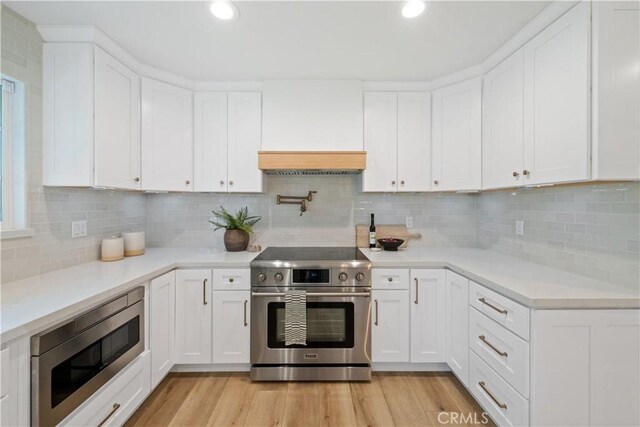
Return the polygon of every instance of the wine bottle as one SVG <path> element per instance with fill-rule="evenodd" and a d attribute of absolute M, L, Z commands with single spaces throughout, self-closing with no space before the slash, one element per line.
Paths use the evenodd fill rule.
<path fill-rule="evenodd" d="M 371 224 L 369 230 L 369 246 L 370 248 L 374 248 L 376 247 L 376 243 L 375 236 L 376 228 L 374 222 L 374 215 L 372 212 L 371 217 Z"/>

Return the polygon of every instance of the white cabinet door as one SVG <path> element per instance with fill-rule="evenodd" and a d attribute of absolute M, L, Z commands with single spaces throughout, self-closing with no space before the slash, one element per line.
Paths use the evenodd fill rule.
<path fill-rule="evenodd" d="M 17 386 L 13 373 L 16 369 L 15 363 L 16 359 L 11 357 L 11 348 L 8 347 L 0 351 L 0 425 L 7 426 L 17 425 Z"/>
<path fill-rule="evenodd" d="M 446 289 L 445 270 L 421 269 L 411 269 L 411 276 L 411 362 L 445 362 L 446 358 Z"/>
<path fill-rule="evenodd" d="M 229 192 L 243 192 L 248 193 L 263 192 L 263 173 L 258 167 L 258 152 L 261 147 L 261 94 L 257 92 L 239 92 L 228 94 L 228 188 Z"/>
<path fill-rule="evenodd" d="M 531 363 L 531 425 L 596 426 L 640 425 L 640 363 L 640 310 L 534 310 L 532 314 Z"/>
<path fill-rule="evenodd" d="M 525 149 L 524 162 L 524 184 L 555 183 L 588 179 L 590 158 L 589 129 L 589 95 L 590 89 L 589 68 L 589 2 L 581 2 L 527 43 L 524 48 L 524 145 Z"/>
<path fill-rule="evenodd" d="M 227 92 L 203 92 L 194 94 L 194 191 L 207 192 L 227 192 L 228 188 L 227 173 L 227 124 L 228 120 L 227 105 Z"/>
<path fill-rule="evenodd" d="M 433 103 L 432 112 L 432 191 L 476 190 L 481 188 L 481 77 L 436 90 L 432 94 Z"/>
<path fill-rule="evenodd" d="M 373 305 L 372 322 L 372 362 L 409 362 L 409 291 L 405 290 L 400 291 L 374 290 L 372 294 Z"/>
<path fill-rule="evenodd" d="M 640 66 L 640 6 L 639 2 L 617 1 L 593 2 L 593 86 L 592 125 L 593 160 L 592 180 L 640 179 Z"/>
<path fill-rule="evenodd" d="M 0 426 L 16 426 L 29 425 L 31 396 L 30 377 L 30 338 L 26 337 L 17 342 L 12 343 L 0 351 Z"/>
<path fill-rule="evenodd" d="M 95 145 L 95 185 L 99 186 L 129 189 L 140 189 L 141 148 L 140 141 L 140 77 L 117 60 L 99 48 L 95 46 L 95 121 L 94 125 Z"/>
<path fill-rule="evenodd" d="M 213 291 L 213 363 L 250 363 L 250 291 Z"/>
<path fill-rule="evenodd" d="M 192 131 L 193 127 L 192 112 L 192 92 L 181 88 L 148 78 L 142 78 L 142 188 L 146 190 L 171 191 L 191 191 L 193 187 L 193 144 Z"/>
<path fill-rule="evenodd" d="M 484 76 L 484 81 L 482 121 L 483 127 L 482 154 L 482 186 L 486 189 L 519 186 L 522 181 L 524 147 L 523 146 L 523 101 L 523 48 L 513 54 Z"/>
<path fill-rule="evenodd" d="M 397 104 L 397 188 L 400 192 L 404 191 L 408 192 L 429 191 L 430 185 L 430 94 L 425 92 L 410 92 L 408 93 L 398 93 Z"/>
<path fill-rule="evenodd" d="M 87 43 L 45 43 L 43 49 L 43 127 L 42 131 L 43 145 L 43 184 L 49 186 L 92 186 L 94 182 L 94 151 L 93 136 L 94 80 L 93 60 L 94 50 L 92 45 Z"/>
<path fill-rule="evenodd" d="M 149 338 L 151 354 L 151 387 L 155 388 L 166 375 L 174 364 L 175 340 L 175 270 L 150 281 L 150 302 L 149 311 L 150 323 L 149 328 L 150 334 Z"/>
<path fill-rule="evenodd" d="M 176 275 L 176 316 L 175 339 L 175 363 L 183 364 L 196 363 L 211 363 L 212 322 L 211 283 L 212 270 L 177 270 Z"/>
<path fill-rule="evenodd" d="M 446 304 L 447 326 L 446 351 L 446 361 L 449 366 L 463 384 L 468 385 L 468 354 L 469 350 L 468 343 L 468 315 L 469 311 L 468 300 L 468 296 L 469 280 L 448 270 L 446 273 Z"/>
<path fill-rule="evenodd" d="M 398 95 L 394 92 L 369 92 L 364 94 L 364 148 L 367 153 L 367 166 L 362 174 L 363 192 L 388 192 L 397 190 L 397 149 L 398 127 Z"/>

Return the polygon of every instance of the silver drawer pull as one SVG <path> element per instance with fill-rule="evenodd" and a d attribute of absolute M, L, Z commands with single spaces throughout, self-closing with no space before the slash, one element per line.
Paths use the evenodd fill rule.
<path fill-rule="evenodd" d="M 419 304 L 419 280 L 418 278 L 414 278 L 415 282 L 415 297 L 414 304 Z"/>
<path fill-rule="evenodd" d="M 500 403 L 486 387 L 484 381 L 480 381 L 478 384 L 489 397 L 501 408 L 506 410 L 507 409 L 507 405 L 503 403 Z"/>
<path fill-rule="evenodd" d="M 501 356 L 507 357 L 508 356 L 507 352 L 505 352 L 501 351 L 494 346 L 494 345 L 487 341 L 485 336 L 484 335 L 480 335 L 478 338 L 482 341 L 489 347 Z"/>
<path fill-rule="evenodd" d="M 203 305 L 207 305 L 208 304 L 206 292 L 206 286 L 208 279 L 205 278 L 203 281 Z"/>
<path fill-rule="evenodd" d="M 107 423 L 107 422 L 121 406 L 119 403 L 114 403 L 114 404 L 111 411 L 110 412 L 103 420 L 99 425 L 98 423 L 98 427 L 100 427 Z"/>
<path fill-rule="evenodd" d="M 379 323 L 379 312 L 378 305 L 378 301 L 376 298 L 375 303 L 375 322 L 374 322 L 377 327 Z"/>
<path fill-rule="evenodd" d="M 479 298 L 479 301 L 493 309 L 498 312 L 502 314 L 506 314 L 509 312 L 505 309 L 500 309 L 494 305 L 486 301 L 487 300 L 483 297 Z"/>
<path fill-rule="evenodd" d="M 247 308 L 248 300 L 244 300 L 244 314 L 243 312 L 244 325 L 245 327 L 248 326 L 247 317 Z"/>

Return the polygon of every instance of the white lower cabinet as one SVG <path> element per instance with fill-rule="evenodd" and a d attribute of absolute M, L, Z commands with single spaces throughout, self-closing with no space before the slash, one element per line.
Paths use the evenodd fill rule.
<path fill-rule="evenodd" d="M 458 378 L 464 385 L 468 385 L 468 315 L 469 311 L 468 300 L 469 280 L 451 271 L 447 270 L 446 275 L 446 309 L 445 307 L 447 321 L 446 348 L 446 360 L 448 365 Z"/>
<path fill-rule="evenodd" d="M 445 362 L 446 358 L 446 289 L 445 270 L 429 269 L 411 269 L 411 299 L 410 303 L 411 343 L 411 362 Z"/>
<path fill-rule="evenodd" d="M 149 339 L 151 354 L 151 385 L 154 389 L 166 375 L 174 364 L 175 340 L 175 271 L 172 271 L 150 281 L 149 315 L 150 321 L 149 327 L 150 335 Z"/>
<path fill-rule="evenodd" d="M 469 350 L 469 380 L 468 387 L 474 397 L 499 426 L 524 426 L 529 425 L 529 402 L 525 399 L 502 378 L 497 374 L 471 350 Z"/>
<path fill-rule="evenodd" d="M 640 310 L 533 310 L 532 314 L 531 424 L 538 426 L 561 425 L 565 426 L 640 425 Z"/>
<path fill-rule="evenodd" d="M 139 356 L 127 367 L 101 389 L 88 401 L 70 415 L 61 425 L 76 426 L 122 426 L 126 421 L 144 401 L 151 391 L 150 380 L 150 352 L 146 351 Z"/>
<path fill-rule="evenodd" d="M 0 351 L 0 426 L 18 426 L 29 425 L 30 415 L 30 338 L 25 338 L 10 344 Z"/>
<path fill-rule="evenodd" d="M 250 313 L 251 291 L 213 291 L 213 363 L 250 363 Z"/>
<path fill-rule="evenodd" d="M 211 288 L 212 274 L 211 270 L 176 270 L 176 289 L 175 306 L 176 310 L 175 331 L 175 364 L 202 364 L 211 363 L 212 339 L 212 315 Z"/>
<path fill-rule="evenodd" d="M 372 290 L 372 362 L 409 362 L 409 327 L 409 290 Z"/>

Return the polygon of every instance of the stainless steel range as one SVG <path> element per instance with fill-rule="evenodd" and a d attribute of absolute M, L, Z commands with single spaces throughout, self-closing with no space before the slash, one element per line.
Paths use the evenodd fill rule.
<path fill-rule="evenodd" d="M 359 249 L 350 247 L 270 247 L 251 262 L 252 301 L 251 306 L 251 379 L 259 381 L 371 380 L 370 356 L 371 352 L 370 310 L 371 302 L 371 263 Z M 306 290 L 306 345 L 285 345 L 285 292 L 292 289 Z"/>

